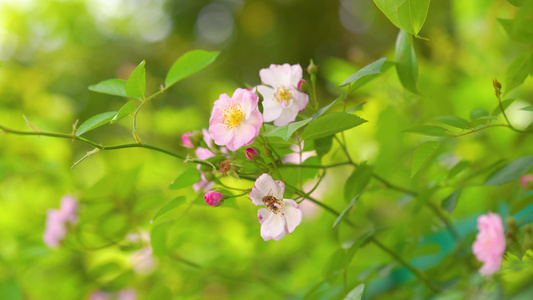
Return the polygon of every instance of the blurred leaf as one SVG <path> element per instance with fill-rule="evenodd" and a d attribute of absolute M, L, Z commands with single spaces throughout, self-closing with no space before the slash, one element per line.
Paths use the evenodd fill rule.
<path fill-rule="evenodd" d="M 321 108 L 315 113 L 311 116 L 312 121 L 313 120 L 319 117 L 323 114 L 333 106 L 342 101 L 345 98 L 342 96 L 340 96 L 337 98 L 329 104 Z"/>
<path fill-rule="evenodd" d="M 98 83 L 94 85 L 88 86 L 89 90 L 96 92 L 125 97 L 129 97 L 126 93 L 125 86 L 126 88 L 126 82 L 125 80 L 117 79 L 110 79 Z"/>
<path fill-rule="evenodd" d="M 365 162 L 362 162 L 359 166 L 355 168 L 351 175 L 348 178 L 344 186 L 344 197 L 346 201 L 349 201 L 358 195 L 362 193 L 370 181 L 372 177 L 373 173 L 373 167 L 369 165 Z"/>
<path fill-rule="evenodd" d="M 521 109 L 521 110 L 528 111 L 533 111 L 533 104 L 532 106 L 528 106 Z"/>
<path fill-rule="evenodd" d="M 190 186 L 200 181 L 201 179 L 199 171 L 196 169 L 187 169 L 174 180 L 169 187 L 169 189 L 175 190 Z"/>
<path fill-rule="evenodd" d="M 454 178 L 457 175 L 466 168 L 470 166 L 470 163 L 467 161 L 461 161 L 455 165 L 449 172 L 447 178 L 448 179 Z"/>
<path fill-rule="evenodd" d="M 344 82 L 340 84 L 340 86 L 344 86 L 348 84 L 353 83 L 357 81 L 363 77 L 381 73 L 381 69 L 386 59 L 386 57 L 384 57 L 372 63 L 365 66 L 345 80 Z"/>
<path fill-rule="evenodd" d="M 180 196 L 173 199 L 163 206 L 156 214 L 152 219 L 150 222 L 151 223 L 152 223 L 159 217 L 165 214 L 174 209 L 183 203 L 186 198 L 184 196 Z"/>
<path fill-rule="evenodd" d="M 343 220 L 345 215 L 355 204 L 357 199 L 358 199 L 359 195 L 358 195 L 354 197 L 347 206 L 336 219 L 334 223 L 332 228 L 334 228 Z"/>
<path fill-rule="evenodd" d="M 515 100 L 514 98 L 510 99 L 504 100 L 502 102 L 502 106 L 505 111 Z M 497 116 L 502 113 L 501 112 L 500 105 L 498 104 L 493 110 L 491 115 L 493 116 Z"/>
<path fill-rule="evenodd" d="M 96 115 L 90 118 L 80 125 L 75 134 L 77 136 L 101 126 L 109 122 L 118 112 L 114 111 L 110 111 L 112 112 L 107 112 Z"/>
<path fill-rule="evenodd" d="M 131 74 L 127 82 L 126 83 L 125 88 L 127 95 L 131 97 L 142 98 L 144 97 L 146 89 L 145 61 L 143 60 L 134 70 Z"/>
<path fill-rule="evenodd" d="M 506 0 L 513 5 L 518 7 L 522 6 L 525 0 Z"/>
<path fill-rule="evenodd" d="M 121 107 L 118 113 L 114 116 L 110 122 L 110 124 L 113 124 L 122 119 L 135 111 L 135 105 L 134 101 L 129 101 Z"/>
<path fill-rule="evenodd" d="M 167 254 L 167 229 L 170 224 L 171 223 L 165 222 L 167 223 L 162 223 L 157 225 L 152 229 L 150 242 L 153 250 L 154 255 L 158 256 L 159 257 L 166 256 Z"/>
<path fill-rule="evenodd" d="M 529 44 L 533 43 L 533 28 L 531 25 L 531 14 L 533 11 L 533 1 L 525 1 L 523 6 L 518 11 L 513 19 L 498 19 L 500 23 L 504 28 L 510 37 L 515 40 L 524 43 Z"/>
<path fill-rule="evenodd" d="M 165 86 L 169 86 L 197 72 L 201 70 L 210 64 L 215 61 L 220 52 L 210 52 L 203 50 L 194 50 L 186 53 L 176 60 L 172 66 L 167 74 L 165 81 Z"/>
<path fill-rule="evenodd" d="M 278 127 L 276 127 L 271 130 L 265 132 L 265 136 L 276 136 L 281 137 L 284 141 L 288 141 L 294 132 L 308 123 L 313 120 L 310 118 L 308 119 L 303 120 L 296 122 L 290 123 L 290 124 Z"/>
<path fill-rule="evenodd" d="M 451 194 L 444 199 L 443 200 L 441 204 L 441 208 L 447 211 L 451 214 L 454 210 L 457 204 L 458 198 L 460 194 L 461 190 L 457 190 Z"/>
<path fill-rule="evenodd" d="M 349 110 L 348 109 L 347 113 L 351 113 L 359 110 L 362 110 L 364 105 L 367 102 L 363 102 L 361 103 L 360 103 L 355 106 Z"/>
<path fill-rule="evenodd" d="M 439 126 L 425 125 L 418 125 L 404 130 L 405 132 L 409 132 L 423 135 L 434 136 L 450 136 L 451 134 L 448 130 L 444 128 Z"/>
<path fill-rule="evenodd" d="M 519 178 L 527 172 L 533 165 L 533 156 L 526 156 L 515 160 L 498 170 L 491 174 L 485 182 L 485 185 L 494 186 L 503 184 L 515 180 Z"/>
<path fill-rule="evenodd" d="M 328 153 L 331 149 L 332 145 L 333 135 L 332 135 L 322 138 L 313 140 L 314 150 L 315 148 L 318 157 L 321 158 Z"/>
<path fill-rule="evenodd" d="M 0 281 L 0 299 L 18 300 L 22 300 L 22 292 L 19 285 L 18 285 L 16 281 L 11 278 L 9 278 L 6 280 Z"/>
<path fill-rule="evenodd" d="M 533 51 L 526 51 L 514 59 L 511 63 L 507 69 L 506 73 L 504 89 L 505 89 L 505 94 L 522 84 L 528 76 L 532 67 L 532 57 Z"/>
<path fill-rule="evenodd" d="M 89 273 L 91 277 L 99 278 L 112 276 L 117 274 L 121 271 L 121 267 L 118 263 L 114 262 L 108 262 L 110 263 L 105 263 L 96 267 L 97 268 L 91 269 Z"/>
<path fill-rule="evenodd" d="M 395 52 L 396 68 L 398 76 L 404 88 L 411 92 L 415 94 L 419 94 L 417 86 L 418 74 L 418 67 L 416 55 L 413 46 L 412 36 L 406 32 L 401 29 L 396 40 Z"/>
<path fill-rule="evenodd" d="M 346 258 L 345 251 L 344 249 L 337 249 L 329 259 L 324 268 L 324 278 L 328 279 L 333 277 L 339 274 L 340 270 L 344 269 L 347 264 Z"/>
<path fill-rule="evenodd" d="M 309 124 L 303 131 L 302 136 L 304 140 L 308 140 L 322 138 L 357 126 L 367 122 L 367 121 L 355 115 L 339 112 L 335 112 L 318 118 Z"/>
<path fill-rule="evenodd" d="M 363 284 L 359 284 L 359 285 L 349 292 L 347 296 L 343 299 L 346 300 L 359 300 L 362 298 L 365 285 Z"/>
<path fill-rule="evenodd" d="M 484 109 L 475 109 L 470 112 L 470 116 L 471 120 L 474 120 L 479 119 L 484 117 L 488 117 L 489 115 L 488 111 Z"/>
<path fill-rule="evenodd" d="M 415 150 L 413 156 L 411 171 L 411 178 L 413 178 L 421 168 L 425 166 L 435 153 L 441 143 L 434 141 L 428 141 L 418 146 Z"/>
<path fill-rule="evenodd" d="M 468 121 L 462 118 L 455 116 L 441 116 L 433 118 L 436 120 L 447 125 L 462 129 L 464 129 L 469 126 L 469 122 Z"/>
<path fill-rule="evenodd" d="M 374 2 L 377 6 L 395 26 L 406 31 L 407 32 L 414 35 L 418 35 L 426 19 L 429 7 L 430 0 L 374 0 Z"/>
<path fill-rule="evenodd" d="M 171 290 L 167 287 L 165 285 L 157 284 L 156 283 L 155 287 L 151 287 L 147 297 L 147 300 L 154 300 L 169 299 L 173 299 L 173 294 Z"/>

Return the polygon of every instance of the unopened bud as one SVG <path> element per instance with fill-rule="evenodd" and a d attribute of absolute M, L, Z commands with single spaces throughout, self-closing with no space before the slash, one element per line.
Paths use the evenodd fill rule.
<path fill-rule="evenodd" d="M 310 74 L 316 74 L 318 69 L 318 67 L 314 64 L 313 60 L 311 60 L 309 66 L 307 68 L 307 72 Z"/>
<path fill-rule="evenodd" d="M 219 192 L 213 191 L 208 191 L 204 196 L 205 203 L 206 203 L 211 206 L 215 207 L 221 205 L 223 201 L 223 194 Z"/>
<path fill-rule="evenodd" d="M 220 163 L 219 170 L 220 173 L 225 174 L 231 169 L 231 164 L 229 160 L 225 160 Z"/>
<path fill-rule="evenodd" d="M 193 132 L 189 132 L 187 133 L 183 133 L 181 137 L 183 146 L 187 148 L 194 148 L 194 146 L 190 138 L 193 134 Z"/>
<path fill-rule="evenodd" d="M 297 85 L 298 90 L 300 90 L 302 92 L 306 93 L 308 90 L 309 86 L 307 81 L 302 79 L 302 80 L 299 81 Z"/>
<path fill-rule="evenodd" d="M 248 159 L 250 160 L 254 160 L 256 156 L 259 156 L 259 152 L 253 148 L 252 147 L 248 147 L 247 149 L 246 147 L 245 153 Z"/>
<path fill-rule="evenodd" d="M 494 79 L 493 80 L 493 86 L 495 90 L 495 93 L 497 96 L 501 94 L 501 90 L 502 86 L 498 81 L 496 78 Z"/>

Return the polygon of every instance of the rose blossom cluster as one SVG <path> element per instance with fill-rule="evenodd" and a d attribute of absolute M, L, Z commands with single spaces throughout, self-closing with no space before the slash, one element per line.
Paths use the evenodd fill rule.
<path fill-rule="evenodd" d="M 479 231 L 476 237 L 476 239 L 472 246 L 473 253 L 479 261 L 483 262 L 484 264 L 479 271 L 481 275 L 489 275 L 495 273 L 501 268 L 503 256 L 506 248 L 506 239 L 503 225 L 501 217 L 497 214 L 489 212 L 488 214 L 482 215 L 477 219 L 477 227 Z"/>
<path fill-rule="evenodd" d="M 52 248 L 54 248 L 58 246 L 66 235 L 67 233 L 67 224 L 74 224 L 77 220 L 77 214 L 76 212 L 78 204 L 76 200 L 71 196 L 67 195 L 62 197 L 60 207 L 59 209 L 49 209 L 47 213 L 46 224 L 45 230 L 43 236 L 43 240 L 46 245 Z"/>
<path fill-rule="evenodd" d="M 221 94 L 214 103 L 209 123 L 209 128 L 202 130 L 202 138 L 197 134 L 190 132 L 182 134 L 182 146 L 193 150 L 196 157 L 203 160 L 211 159 L 221 153 L 233 152 L 252 144 L 259 135 L 263 122 L 272 122 L 276 126 L 283 126 L 295 121 L 298 113 L 305 109 L 309 101 L 309 96 L 299 89 L 303 73 L 301 66 L 288 64 L 278 65 L 271 64 L 269 68 L 261 69 L 259 73 L 262 84 L 253 89 L 245 89 L 239 88 L 234 91 L 233 95 Z M 283 238 L 286 233 L 292 233 L 302 220 L 302 213 L 297 203 L 290 199 L 283 199 L 284 185 L 281 181 L 275 181 L 269 174 L 263 174 L 257 179 L 253 188 L 249 195 L 254 205 L 265 206 L 259 209 L 258 215 L 261 226 L 261 235 L 265 241 L 270 239 L 279 240 Z M 201 180 L 192 187 L 197 191 L 202 190 L 206 192 L 204 199 L 209 206 L 218 206 L 222 204 L 225 196 L 220 192 L 212 190 L 215 183 L 210 179 L 214 174 L 203 173 L 198 164 Z M 283 162 L 301 163 L 307 158 L 317 153 L 300 152 L 303 144 L 292 148 L 295 153 L 290 154 L 283 158 Z M 255 160 L 259 153 L 256 149 L 248 147 L 245 152 L 246 157 L 251 160 Z M 255 91 L 261 94 L 263 112 L 259 110 L 259 96 Z M 220 172 L 224 174 L 231 174 L 224 171 L 221 164 Z"/>

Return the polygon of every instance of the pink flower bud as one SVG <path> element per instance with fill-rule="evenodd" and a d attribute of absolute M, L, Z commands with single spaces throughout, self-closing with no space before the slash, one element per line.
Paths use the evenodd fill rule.
<path fill-rule="evenodd" d="M 246 147 L 245 153 L 247 157 L 249 160 L 253 160 L 255 159 L 254 157 L 259 155 L 258 151 L 251 147 L 247 148 Z"/>
<path fill-rule="evenodd" d="M 221 205 L 222 203 L 223 194 L 219 192 L 213 191 L 209 191 L 204 195 L 204 199 L 207 204 L 214 207 Z"/>
<path fill-rule="evenodd" d="M 528 182 L 529 182 L 533 181 L 533 174 L 528 174 L 526 175 L 525 175 L 520 178 L 520 182 L 523 188 L 527 190 L 531 188 L 528 186 Z"/>
<path fill-rule="evenodd" d="M 183 146 L 187 148 L 194 148 L 194 146 L 189 137 L 193 135 L 195 133 L 191 132 L 187 132 L 189 133 L 184 133 L 181 137 Z"/>

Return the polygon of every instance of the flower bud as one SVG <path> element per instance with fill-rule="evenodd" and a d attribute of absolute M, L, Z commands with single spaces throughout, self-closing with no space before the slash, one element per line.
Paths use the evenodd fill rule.
<path fill-rule="evenodd" d="M 314 64 L 313 60 L 311 60 L 309 66 L 307 68 L 307 72 L 310 74 L 316 74 L 318 69 L 318 67 Z"/>
<path fill-rule="evenodd" d="M 255 156 L 259 156 L 259 155 L 258 151 L 251 147 L 247 147 L 249 148 L 246 148 L 245 153 L 248 159 L 250 160 L 254 160 L 255 158 Z"/>
<path fill-rule="evenodd" d="M 297 85 L 298 90 L 300 90 L 300 91 L 305 93 L 309 90 L 308 89 L 309 86 L 307 81 L 302 79 L 302 80 L 299 81 Z"/>
<path fill-rule="evenodd" d="M 502 86 L 498 81 L 497 79 L 493 79 L 493 86 L 495 90 L 495 93 L 497 96 L 501 94 L 501 90 Z"/>
<path fill-rule="evenodd" d="M 208 191 L 204 196 L 205 203 L 206 203 L 211 206 L 215 207 L 220 205 L 222 204 L 223 194 L 219 192 L 213 191 Z"/>
<path fill-rule="evenodd" d="M 231 169 L 231 164 L 229 160 L 225 160 L 220 163 L 219 170 L 220 173 L 225 174 Z"/>
<path fill-rule="evenodd" d="M 191 140 L 190 141 L 190 136 L 191 136 L 195 133 L 191 132 L 187 132 L 189 133 L 183 133 L 181 137 L 183 146 L 187 148 L 194 148 L 194 146 Z"/>
<path fill-rule="evenodd" d="M 526 190 L 528 190 L 533 189 L 533 174 L 529 174 L 522 176 L 520 179 L 520 183 L 522 187 Z"/>

